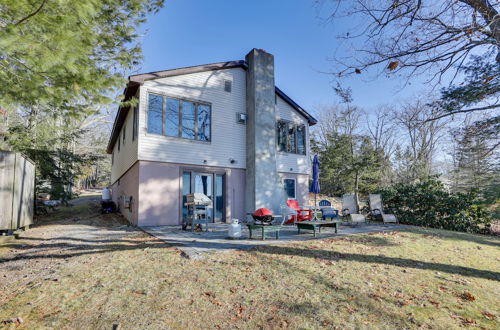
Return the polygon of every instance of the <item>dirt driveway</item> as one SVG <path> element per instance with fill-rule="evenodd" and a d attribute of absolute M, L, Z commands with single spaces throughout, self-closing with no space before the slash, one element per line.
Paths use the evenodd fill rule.
<path fill-rule="evenodd" d="M 120 216 L 116 214 L 100 215 L 99 196 L 91 195 L 82 197 L 73 201 L 71 207 L 64 207 L 54 213 L 36 219 L 36 225 L 29 230 L 23 233 L 20 240 L 9 239 L 0 245 L 0 304 L 13 295 L 20 288 L 28 288 L 38 285 L 43 281 L 58 281 L 61 267 L 65 268 L 79 265 L 83 262 L 88 262 L 88 258 L 83 259 L 78 257 L 85 257 L 98 258 L 107 252 L 119 249 L 125 249 L 140 248 L 148 242 L 155 241 L 159 244 L 163 244 L 140 231 L 127 225 L 126 221 Z"/>

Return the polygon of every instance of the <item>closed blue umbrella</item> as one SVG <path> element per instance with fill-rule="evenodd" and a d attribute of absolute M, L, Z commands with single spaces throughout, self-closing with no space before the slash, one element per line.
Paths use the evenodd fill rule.
<path fill-rule="evenodd" d="M 311 193 L 315 193 L 315 207 L 317 207 L 316 201 L 317 197 L 317 194 L 320 193 L 319 174 L 320 164 L 319 160 L 318 155 L 315 155 L 313 159 L 312 170 L 312 182 L 310 187 L 310 191 Z M 315 212 L 314 219 L 317 219 L 317 212 Z"/>

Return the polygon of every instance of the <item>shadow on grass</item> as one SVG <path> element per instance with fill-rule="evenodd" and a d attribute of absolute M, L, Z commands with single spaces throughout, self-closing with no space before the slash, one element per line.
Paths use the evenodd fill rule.
<path fill-rule="evenodd" d="M 255 251 L 266 254 L 297 256 L 327 260 L 337 260 L 341 259 L 349 261 L 390 265 L 405 268 L 432 270 L 450 274 L 461 275 L 492 280 L 500 281 L 500 273 L 492 271 L 483 270 L 467 267 L 395 257 L 354 253 L 342 253 L 332 250 L 307 249 L 294 246 L 289 247 L 281 246 L 263 246 L 259 247 L 251 246 L 247 246 Z M 63 259 L 80 256 L 94 254 L 102 254 L 117 251 L 122 251 L 142 249 L 146 247 L 150 249 L 161 248 L 165 248 L 169 246 L 188 247 L 209 247 L 211 243 L 204 243 L 172 240 L 167 244 L 159 241 L 154 243 L 139 242 L 131 240 L 116 239 L 94 240 L 84 240 L 67 238 L 68 242 L 43 243 L 33 248 L 33 253 L 29 250 L 25 252 L 16 254 L 14 257 L 0 259 L 0 264 L 6 264 L 13 261 L 20 260 L 53 258 L 58 259 Z M 229 243 L 219 243 L 216 244 L 218 249 L 234 249 L 241 248 Z M 51 252 L 55 248 L 59 250 Z M 75 240 L 75 244 L 70 242 Z"/>
<path fill-rule="evenodd" d="M 294 247 L 271 246 L 273 247 L 260 247 L 255 249 L 262 253 L 271 254 L 295 256 L 314 258 L 326 260 L 337 260 L 341 259 L 349 261 L 390 265 L 405 268 L 412 268 L 417 269 L 432 270 L 451 274 L 467 276 L 492 280 L 500 281 L 500 273 L 498 272 L 477 269 L 468 267 L 416 260 L 405 258 L 382 256 L 384 255 L 371 255 L 352 253 L 341 253 L 333 251 L 317 250 L 312 250 Z"/>
<path fill-rule="evenodd" d="M 437 238 L 456 241 L 463 240 L 474 243 L 487 245 L 500 248 L 500 238 L 492 235 L 470 234 L 471 233 L 449 231 L 447 230 L 429 228 L 419 227 L 414 227 L 408 230 L 409 232 L 421 234 L 425 236 L 432 236 Z"/>
<path fill-rule="evenodd" d="M 348 242 L 352 242 L 357 244 L 361 244 L 371 246 L 384 247 L 393 246 L 397 246 L 401 244 L 396 243 L 393 241 L 384 237 L 379 237 L 371 235 L 364 235 L 362 236 L 351 236 L 340 238 L 335 238 L 333 239 L 343 240 Z M 380 232 L 378 232 L 374 234 L 380 234 Z"/>
<path fill-rule="evenodd" d="M 364 323 L 368 311 L 372 318 L 375 314 L 377 318 L 389 321 L 394 324 L 397 324 L 399 328 L 409 322 L 407 319 L 399 313 L 392 312 L 386 308 L 380 309 L 380 303 L 377 299 L 382 299 L 386 303 L 393 304 L 394 302 L 389 299 L 380 297 L 375 299 L 372 297 L 367 293 L 363 293 L 335 283 L 333 277 L 300 267 L 300 264 L 294 264 L 282 259 L 271 258 L 268 256 L 261 256 L 262 262 L 272 264 L 275 269 L 284 269 L 288 272 L 299 274 L 311 281 L 315 287 L 320 287 L 322 292 L 326 294 L 325 298 L 320 302 L 310 300 L 303 302 L 276 300 L 274 304 L 286 310 L 291 314 L 307 317 L 315 316 L 313 317 L 324 326 L 329 326 L 329 319 L 347 312 L 351 314 L 358 311 L 363 311 L 362 315 L 355 316 L 356 320 L 350 320 L 353 322 Z M 289 288 L 294 291 L 297 289 L 300 291 L 304 285 Z M 322 317 L 326 319 L 321 320 Z"/>

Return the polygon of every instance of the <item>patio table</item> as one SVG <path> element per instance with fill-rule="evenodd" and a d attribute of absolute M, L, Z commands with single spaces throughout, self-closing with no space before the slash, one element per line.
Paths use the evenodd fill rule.
<path fill-rule="evenodd" d="M 312 230 L 313 230 L 313 234 L 315 238 L 316 236 L 316 232 L 320 233 L 321 231 L 321 227 L 334 227 L 335 229 L 335 233 L 338 233 L 338 229 L 340 221 L 323 221 L 317 220 L 315 221 L 306 221 L 298 222 L 296 223 L 298 231 L 298 235 L 299 234 L 301 233 L 301 229 Z"/>
<path fill-rule="evenodd" d="M 247 226 L 249 230 L 249 238 L 252 239 L 253 230 L 261 230 L 262 234 L 262 240 L 265 240 L 266 234 L 267 233 L 274 232 L 277 240 L 278 238 L 279 240 L 279 234 L 282 227 L 282 225 L 269 225 L 251 224 L 247 224 Z"/>

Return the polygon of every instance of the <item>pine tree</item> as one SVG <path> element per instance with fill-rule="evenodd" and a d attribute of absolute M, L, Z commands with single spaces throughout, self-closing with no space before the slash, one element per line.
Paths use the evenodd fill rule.
<path fill-rule="evenodd" d="M 123 83 L 123 72 L 130 69 L 137 64 L 141 57 L 136 30 L 139 24 L 144 22 L 147 14 L 158 10 L 163 4 L 163 0 L 4 0 L 0 6 L 0 107 L 10 110 L 20 107 L 39 107 L 40 112 L 49 109 L 57 111 L 64 115 L 77 115 L 92 105 L 110 102 L 110 92 Z"/>

